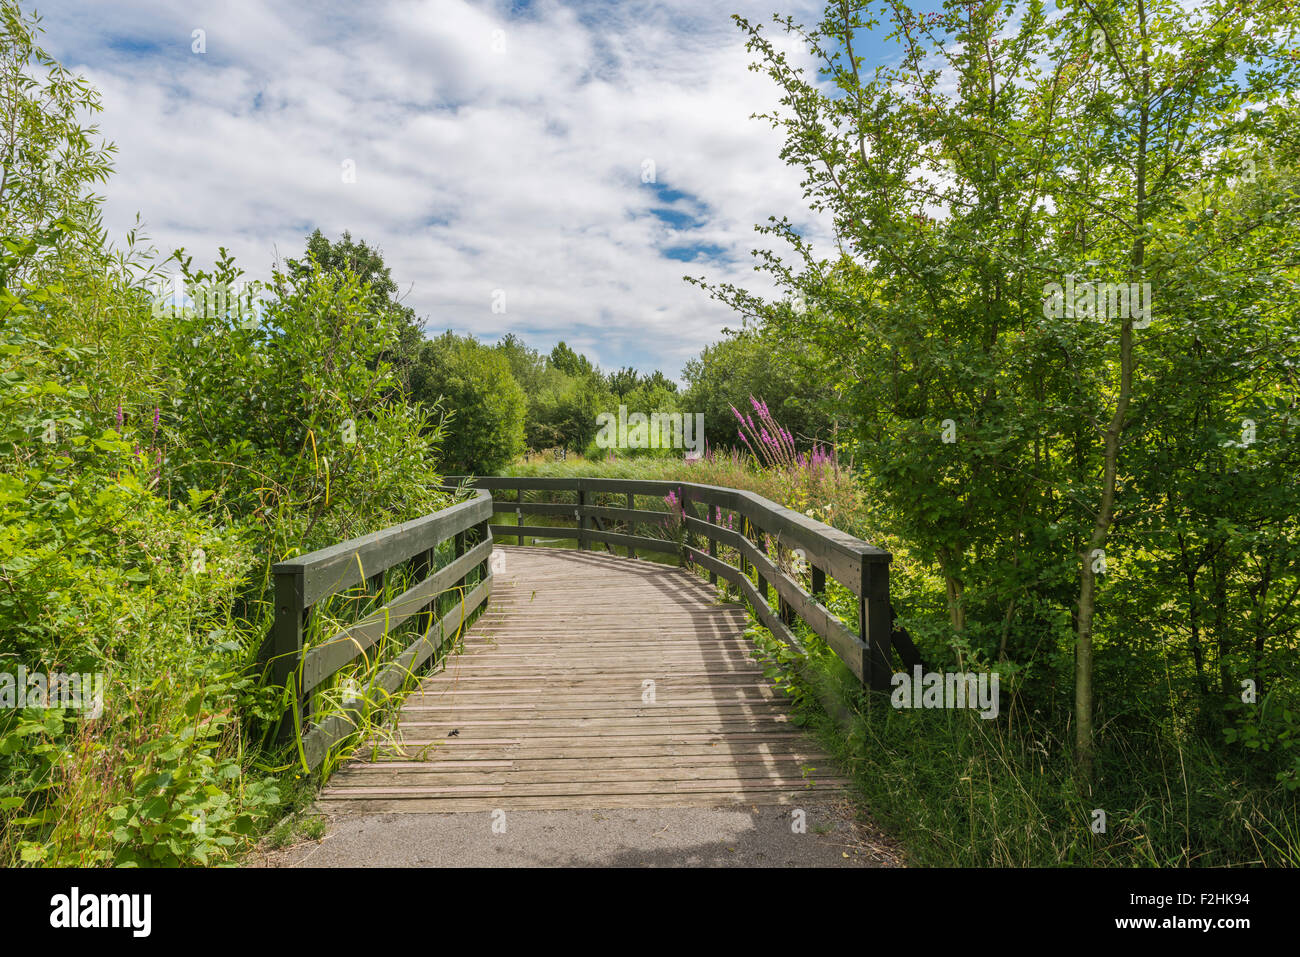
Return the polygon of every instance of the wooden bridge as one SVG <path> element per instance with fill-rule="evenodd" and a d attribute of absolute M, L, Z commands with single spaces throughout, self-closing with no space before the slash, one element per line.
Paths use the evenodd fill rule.
<path fill-rule="evenodd" d="M 894 631 L 888 597 L 888 553 L 750 493 L 687 483 L 612 480 L 490 478 L 460 489 L 465 500 L 441 512 L 275 566 L 277 623 L 267 648 L 271 671 L 296 703 L 281 726 L 310 770 L 332 761 L 339 744 L 365 740 L 330 778 L 317 803 L 331 811 L 460 811 L 824 803 L 845 786 L 828 757 L 790 719 L 789 706 L 752 655 L 747 608 L 786 645 L 801 651 L 794 620 L 802 619 L 871 687 L 887 689 L 895 646 L 906 665 L 918 660 L 905 631 Z M 851 592 L 859 611 L 856 633 L 823 605 L 828 574 Z M 314 610 L 340 600 L 372 606 L 353 623 L 313 622 Z M 402 687 L 411 688 L 386 731 L 366 716 Z M 746 604 L 718 600 L 719 577 L 736 588 Z M 575 549 L 523 545 L 527 540 L 573 541 Z M 524 515 L 540 515 L 565 524 L 526 525 Z M 515 525 L 492 522 L 499 513 L 514 513 Z"/>

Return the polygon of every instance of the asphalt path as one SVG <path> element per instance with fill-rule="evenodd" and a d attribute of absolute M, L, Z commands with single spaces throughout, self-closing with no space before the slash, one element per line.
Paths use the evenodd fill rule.
<path fill-rule="evenodd" d="M 276 850 L 260 849 L 245 862 L 252 866 L 291 867 L 901 867 L 902 858 L 897 846 L 870 824 L 859 822 L 847 802 L 798 808 L 786 806 L 752 806 L 733 809 L 681 808 L 442 813 L 345 814 L 330 819 L 324 838 Z"/>

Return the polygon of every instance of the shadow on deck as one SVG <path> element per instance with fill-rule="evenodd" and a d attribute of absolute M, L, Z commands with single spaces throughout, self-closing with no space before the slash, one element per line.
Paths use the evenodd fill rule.
<path fill-rule="evenodd" d="M 845 793 L 833 763 L 789 718 L 789 701 L 779 696 L 750 655 L 745 607 L 715 601 L 713 588 L 684 569 L 581 551 L 496 546 L 505 556 L 486 612 L 466 633 L 463 648 L 408 696 L 398 718 L 397 741 L 365 746 L 333 776 L 317 804 L 330 813 L 416 812 L 738 806 L 832 802 Z"/>

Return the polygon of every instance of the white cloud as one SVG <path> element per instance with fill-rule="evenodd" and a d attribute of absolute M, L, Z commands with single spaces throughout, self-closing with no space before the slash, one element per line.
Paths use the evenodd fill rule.
<path fill-rule="evenodd" d="M 541 348 L 562 337 L 607 366 L 660 367 L 670 375 L 737 317 L 680 278 L 685 273 L 766 288 L 747 251 L 762 241 L 752 227 L 776 213 L 802 222 L 814 240 L 827 236 L 828 224 L 811 220 L 800 198 L 799 173 L 779 161 L 780 136 L 749 114 L 773 107 L 778 91 L 764 75 L 750 72 L 740 32 L 727 16 L 693 3 L 576 6 L 539 2 L 513 20 L 498 6 L 454 0 L 400 0 L 364 5 L 234 2 L 195 4 L 183 13 L 168 4 L 124 0 L 108 9 L 88 2 L 47 14 L 45 46 L 71 68 L 85 73 L 103 93 L 102 130 L 118 146 L 117 173 L 108 185 L 107 225 L 119 237 L 139 212 L 161 251 L 182 245 L 201 264 L 226 245 L 253 278 L 267 275 L 273 257 L 300 254 L 306 233 L 318 226 L 331 238 L 345 230 L 383 248 L 387 262 L 430 334 L 449 327 L 491 339 L 513 330 Z M 640 179 L 645 159 L 653 159 L 659 186 L 691 197 L 676 204 L 688 221 L 678 226 L 648 213 L 666 202 Z M 666 250 L 702 246 L 721 250 L 721 257 L 686 263 L 666 257 Z M 756 20 L 770 13 L 766 0 L 745 1 L 740 12 Z M 206 30 L 207 54 L 191 53 L 191 30 Z M 494 289 L 507 291 L 507 313 L 491 313 Z M 355 161 L 356 183 L 343 183 L 343 161 Z"/>

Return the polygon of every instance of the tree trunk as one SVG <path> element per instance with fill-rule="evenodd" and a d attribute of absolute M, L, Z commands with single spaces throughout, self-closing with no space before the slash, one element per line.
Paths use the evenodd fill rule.
<path fill-rule="evenodd" d="M 1093 571 L 1094 551 L 1104 548 L 1113 519 L 1120 440 L 1132 391 L 1133 363 L 1133 316 L 1123 317 L 1120 338 L 1120 382 L 1114 413 L 1104 432 L 1102 498 L 1088 546 L 1083 554 L 1077 619 L 1075 677 L 1076 758 L 1081 777 L 1090 784 L 1093 780 L 1095 758 L 1093 672 L 1093 626 L 1096 596 L 1096 577 Z M 1144 269 L 1145 241 L 1144 232 L 1145 220 L 1148 129 L 1151 98 L 1145 10 L 1144 4 L 1139 0 L 1138 13 L 1142 47 L 1141 57 L 1143 86 L 1139 122 L 1139 135 L 1136 147 L 1134 239 L 1131 262 L 1132 274 L 1141 283 Z"/>

